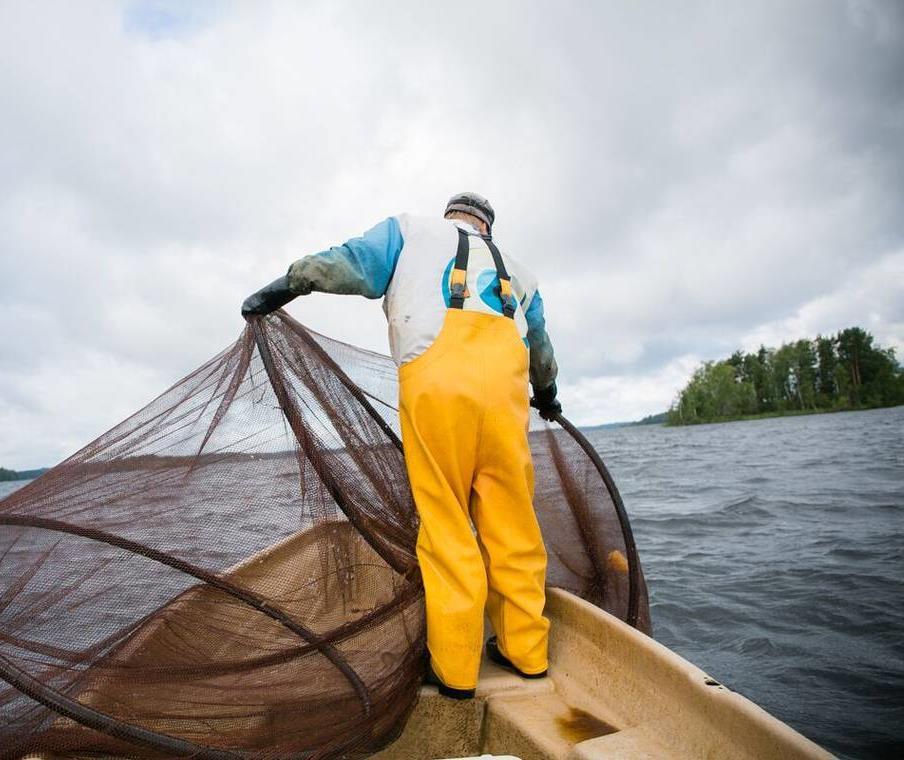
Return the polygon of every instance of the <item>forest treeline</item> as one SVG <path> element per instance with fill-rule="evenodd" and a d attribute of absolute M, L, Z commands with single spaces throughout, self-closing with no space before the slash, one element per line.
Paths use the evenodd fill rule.
<path fill-rule="evenodd" d="M 705 362 L 697 369 L 668 412 L 668 423 L 674 425 L 714 422 L 760 415 L 771 415 L 872 408 L 904 404 L 904 371 L 898 363 L 893 349 L 877 346 L 872 335 L 858 326 L 839 331 L 835 336 L 819 336 L 784 344 L 777 349 L 762 347 L 754 353 L 735 352 L 726 360 Z"/>
<path fill-rule="evenodd" d="M 0 467 L 0 482 L 11 481 L 36 478 L 48 470 L 45 468 L 23 471 L 15 471 Z"/>

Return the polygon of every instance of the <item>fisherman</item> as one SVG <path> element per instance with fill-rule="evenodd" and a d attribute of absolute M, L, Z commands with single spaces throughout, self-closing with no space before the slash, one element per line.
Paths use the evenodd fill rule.
<path fill-rule="evenodd" d="M 286 274 L 244 300 L 242 316 L 269 314 L 298 296 L 316 291 L 383 298 L 392 356 L 399 369 L 399 409 L 406 466 L 420 520 L 417 553 L 424 584 L 431 680 L 445 697 L 472 698 L 478 681 L 485 607 L 496 635 L 487 642 L 487 653 L 493 661 L 528 679 L 546 676 L 549 621 L 543 616 L 547 557 L 533 506 L 533 469 L 527 434 L 529 420 L 528 377 L 535 393 L 529 402 L 548 421 L 562 410 L 556 396 L 556 364 L 545 326 L 543 303 L 534 276 L 521 264 L 499 250 L 492 236 L 495 211 L 484 197 L 467 191 L 449 199 L 443 219 L 405 214 L 389 218 L 345 244 L 297 260 Z"/>

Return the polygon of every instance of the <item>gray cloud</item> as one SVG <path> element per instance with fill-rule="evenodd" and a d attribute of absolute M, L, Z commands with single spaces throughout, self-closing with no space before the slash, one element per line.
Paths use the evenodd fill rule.
<path fill-rule="evenodd" d="M 449 193 L 468 187 L 489 196 L 498 209 L 498 239 L 538 272 L 560 361 L 564 401 L 579 423 L 631 418 L 665 408 L 695 362 L 744 346 L 862 323 L 887 344 L 904 347 L 901 208 L 904 161 L 904 12 L 899 2 L 776 1 L 758 4 L 568 3 L 554 10 L 540 4 L 463 2 L 450 9 L 421 3 L 9 3 L 0 8 L 0 290 L 9 333 L 0 354 L 0 465 L 22 467 L 54 462 L 108 427 L 235 338 L 242 325 L 236 311 L 243 296 L 285 269 L 293 258 L 337 242 L 400 210 L 437 214 Z M 385 351 L 385 328 L 375 303 L 316 296 L 293 304 L 289 310 L 314 328 L 352 342 Z"/>

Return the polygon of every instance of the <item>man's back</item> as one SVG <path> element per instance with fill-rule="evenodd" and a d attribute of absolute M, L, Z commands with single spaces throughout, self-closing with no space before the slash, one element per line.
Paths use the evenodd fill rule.
<path fill-rule="evenodd" d="M 467 223 L 440 218 L 402 214 L 396 217 L 403 244 L 385 295 L 384 308 L 389 324 L 389 339 L 393 357 L 399 366 L 416 358 L 432 344 L 438 335 L 451 300 L 450 279 L 456 256 L 459 228 L 467 233 L 470 245 L 466 288 L 470 296 L 464 301 L 463 309 L 503 317 L 503 306 L 499 291 L 500 284 L 490 250 L 478 232 Z M 502 251 L 503 260 L 511 280 L 513 292 L 518 303 L 514 318 L 520 337 L 526 339 L 528 328 L 525 313 L 536 291 L 536 279 L 527 268 Z"/>
<path fill-rule="evenodd" d="M 288 287 L 295 296 L 315 292 L 362 295 L 369 298 L 385 297 L 384 308 L 389 325 L 390 350 L 397 366 L 418 358 L 434 342 L 442 327 L 445 312 L 450 302 L 450 280 L 457 249 L 459 228 L 468 233 L 470 250 L 467 272 L 467 290 L 472 297 L 466 299 L 463 309 L 502 316 L 499 281 L 489 248 L 475 227 L 457 220 L 400 213 L 376 225 L 359 237 L 350 239 L 343 244 L 303 258 L 292 264 L 287 275 Z M 513 257 L 501 252 L 517 304 L 514 319 L 519 334 L 530 350 L 530 381 L 536 390 L 548 388 L 554 383 L 557 370 L 550 341 L 546 332 L 543 305 L 534 275 Z"/>

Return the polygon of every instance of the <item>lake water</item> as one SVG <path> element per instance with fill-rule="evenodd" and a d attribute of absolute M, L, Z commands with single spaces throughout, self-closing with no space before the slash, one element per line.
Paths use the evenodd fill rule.
<path fill-rule="evenodd" d="M 0 499 L 23 485 L 30 481 L 0 481 Z"/>
<path fill-rule="evenodd" d="M 655 638 L 836 754 L 853 758 L 904 758 L 904 464 L 904 406 L 893 409 L 678 428 L 656 426 L 591 430 L 589 436 L 610 466 L 630 514 L 650 590 Z M 0 483 L 0 497 L 25 483 Z"/>
<path fill-rule="evenodd" d="M 904 406 L 891 409 L 677 428 L 657 426 L 594 430 L 589 433 L 610 467 L 628 508 L 649 587 L 655 637 L 736 691 L 743 694 L 837 755 L 855 758 L 904 758 Z"/>

